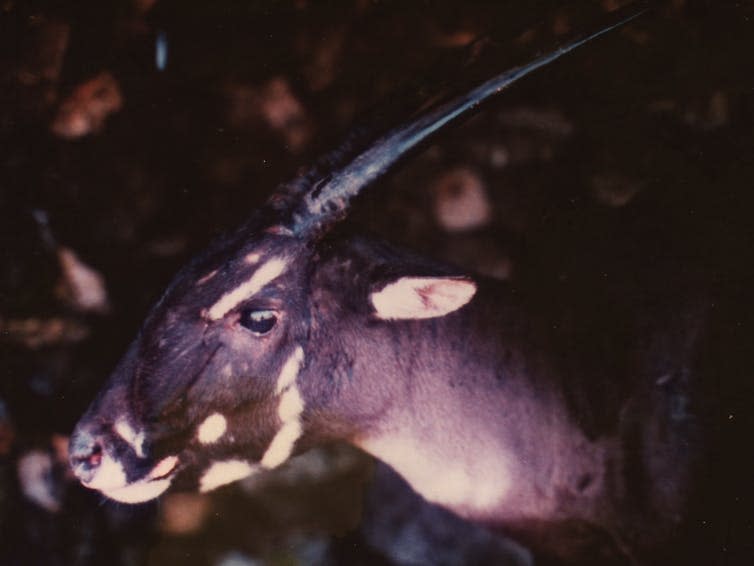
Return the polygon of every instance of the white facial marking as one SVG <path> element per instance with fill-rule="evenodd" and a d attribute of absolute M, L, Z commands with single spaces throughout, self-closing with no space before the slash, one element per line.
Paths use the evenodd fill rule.
<path fill-rule="evenodd" d="M 284 364 L 277 381 L 276 393 L 279 394 L 283 393 L 287 388 L 294 384 L 299 372 L 304 357 L 304 353 L 301 346 L 297 346 Z"/>
<path fill-rule="evenodd" d="M 408 481 L 410 485 L 428 501 L 452 508 L 462 508 L 469 512 L 483 512 L 498 505 L 509 492 L 511 485 L 507 464 L 498 454 L 477 454 L 472 462 L 467 462 L 456 454 L 440 454 L 427 447 L 426 443 L 412 435 L 409 431 L 401 431 L 394 434 L 365 439 L 359 442 L 360 447 L 391 466 Z"/>
<path fill-rule="evenodd" d="M 86 487 L 99 490 L 104 492 L 105 490 L 121 488 L 127 485 L 127 480 L 125 472 L 121 463 L 116 461 L 109 454 L 104 453 L 95 475 L 89 482 L 84 484 Z"/>
<path fill-rule="evenodd" d="M 143 431 L 136 432 L 126 419 L 117 419 L 114 429 L 117 434 L 132 447 L 134 451 L 139 458 L 144 458 L 145 456 L 143 445 L 144 445 L 145 436 Z"/>
<path fill-rule="evenodd" d="M 304 354 L 301 346 L 297 346 L 284 365 L 277 380 L 277 392 L 280 396 L 278 408 L 278 416 L 282 423 L 281 429 L 276 433 L 260 462 L 261 466 L 268 469 L 279 466 L 289 458 L 293 450 L 295 443 L 302 434 L 302 427 L 300 416 L 304 409 L 304 401 L 295 382 L 304 359 Z"/>
<path fill-rule="evenodd" d="M 385 320 L 412 319 L 423 319 L 443 316 L 457 310 L 467 304 L 473 297 L 476 292 L 476 284 L 469 279 L 458 277 L 402 277 L 396 281 L 388 284 L 380 291 L 372 293 L 370 299 L 378 318 Z"/>
<path fill-rule="evenodd" d="M 219 270 L 215 269 L 204 276 L 197 281 L 196 285 L 198 286 L 202 285 L 207 282 L 213 278 L 217 275 L 218 271 Z"/>
<path fill-rule="evenodd" d="M 178 462 L 178 458 L 174 456 L 167 457 L 162 460 L 143 478 L 129 484 L 122 465 L 105 453 L 92 481 L 84 484 L 87 488 L 100 490 L 106 497 L 120 502 L 133 504 L 148 501 L 157 497 L 170 487 L 173 477 L 163 477 L 171 473 Z"/>
<path fill-rule="evenodd" d="M 290 457 L 295 443 L 301 435 L 302 431 L 301 422 L 297 419 L 284 425 L 275 436 L 260 462 L 261 466 L 268 469 L 274 468 L 280 465 Z"/>
<path fill-rule="evenodd" d="M 200 480 L 200 492 L 207 492 L 215 489 L 221 486 L 244 478 L 257 471 L 257 468 L 247 462 L 240 460 L 227 460 L 229 461 L 214 462 L 205 472 Z"/>
<path fill-rule="evenodd" d="M 198 428 L 197 437 L 201 444 L 210 444 L 219 440 L 227 430 L 227 422 L 224 416 L 218 413 L 213 413 L 202 422 Z"/>
<path fill-rule="evenodd" d="M 274 258 L 269 260 L 257 269 L 249 279 L 224 295 L 207 311 L 207 316 L 212 320 L 217 320 L 223 317 L 240 303 L 246 300 L 254 295 L 266 285 L 281 275 L 287 267 L 288 263 L 286 259 L 282 258 Z"/>
<path fill-rule="evenodd" d="M 176 466 L 178 462 L 178 458 L 175 456 L 168 456 L 156 464 L 154 468 L 150 472 L 147 476 L 147 479 L 159 479 L 173 471 Z"/>
<path fill-rule="evenodd" d="M 284 391 L 280 399 L 278 410 L 278 415 L 283 423 L 288 423 L 298 418 L 303 411 L 304 407 L 304 403 L 298 388 L 295 383 Z"/>
<path fill-rule="evenodd" d="M 145 502 L 154 499 L 166 491 L 172 483 L 172 478 L 165 478 L 165 479 L 146 482 L 136 482 L 121 488 L 106 490 L 101 490 L 104 495 L 109 498 L 122 503 L 133 504 Z"/>
<path fill-rule="evenodd" d="M 244 260 L 246 264 L 252 265 L 256 264 L 261 259 L 261 255 L 258 253 L 253 252 L 246 255 Z"/>

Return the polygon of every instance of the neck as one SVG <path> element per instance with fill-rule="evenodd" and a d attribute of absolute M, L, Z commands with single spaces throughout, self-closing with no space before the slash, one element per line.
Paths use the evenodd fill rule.
<path fill-rule="evenodd" d="M 382 322 L 354 326 L 355 332 L 340 332 L 336 343 L 324 341 L 341 351 L 330 375 L 328 401 L 316 403 L 312 418 L 325 436 L 352 443 L 392 466 L 425 498 L 469 518 L 497 522 L 546 519 L 570 506 L 580 515 L 589 515 L 599 494 L 608 450 L 604 443 L 591 443 L 569 419 L 560 388 L 536 338 L 537 332 L 515 308 L 498 308 L 507 291 L 501 286 L 482 286 L 475 301 L 459 312 L 436 319 Z M 498 306 L 494 312 L 484 306 L 493 295 Z"/>

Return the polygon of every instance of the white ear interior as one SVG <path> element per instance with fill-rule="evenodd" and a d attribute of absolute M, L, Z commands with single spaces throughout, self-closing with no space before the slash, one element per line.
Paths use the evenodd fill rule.
<path fill-rule="evenodd" d="M 476 292 L 476 284 L 470 279 L 459 277 L 403 277 L 388 284 L 381 290 L 371 294 L 370 299 L 378 317 L 382 319 L 422 319 L 439 317 L 455 311 L 469 302 Z"/>

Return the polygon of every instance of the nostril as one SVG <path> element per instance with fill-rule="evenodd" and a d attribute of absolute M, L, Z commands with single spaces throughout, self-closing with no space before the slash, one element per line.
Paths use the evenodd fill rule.
<path fill-rule="evenodd" d="M 90 434 L 83 432 L 76 432 L 71 439 L 69 450 L 69 458 L 71 467 L 76 475 L 83 481 L 90 480 L 101 463 L 103 456 L 103 450 L 101 442 Z"/>
<path fill-rule="evenodd" d="M 98 467 L 100 465 L 102 458 L 102 448 L 99 444 L 95 444 L 91 449 L 91 453 L 87 456 L 77 456 L 79 463 L 83 463 L 92 468 Z"/>

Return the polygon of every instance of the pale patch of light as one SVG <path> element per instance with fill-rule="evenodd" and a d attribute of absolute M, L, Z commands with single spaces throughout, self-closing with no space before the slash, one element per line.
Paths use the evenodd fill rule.
<path fill-rule="evenodd" d="M 256 471 L 256 468 L 247 462 L 240 460 L 227 460 L 229 461 L 214 462 L 206 471 L 200 480 L 200 484 L 199 488 L 201 492 L 207 492 L 215 489 L 219 487 L 242 479 L 250 475 Z"/>
<path fill-rule="evenodd" d="M 168 42 L 166 33 L 163 31 L 159 31 L 156 38 L 155 45 L 155 66 L 159 71 L 163 71 L 166 67 L 168 59 Z"/>
<path fill-rule="evenodd" d="M 53 472 L 53 462 L 50 454 L 39 450 L 32 450 L 19 458 L 17 466 L 18 476 L 22 491 L 25 497 L 50 512 L 58 512 L 60 508 L 60 503 L 49 483 Z"/>
<path fill-rule="evenodd" d="M 116 421 L 114 428 L 115 432 L 126 442 L 131 446 L 138 457 L 143 458 L 145 457 L 144 446 L 145 435 L 143 431 L 138 432 L 129 424 L 127 420 L 121 418 Z"/>
<path fill-rule="evenodd" d="M 210 444 L 215 442 L 221 438 L 227 429 L 227 422 L 224 416 L 218 413 L 213 413 L 202 422 L 198 428 L 197 437 L 201 444 Z"/>
<path fill-rule="evenodd" d="M 288 261 L 283 258 L 274 258 L 269 260 L 256 270 L 252 276 L 246 281 L 224 295 L 211 307 L 207 310 L 207 316 L 212 320 L 218 320 L 224 316 L 242 302 L 253 296 L 266 285 L 278 277 L 284 272 L 288 265 Z"/>
<path fill-rule="evenodd" d="M 365 439 L 359 442 L 361 448 L 393 467 L 412 487 L 415 491 L 431 502 L 456 510 L 483 511 L 495 508 L 505 498 L 511 487 L 510 477 L 505 462 L 498 456 L 478 454 L 472 464 L 452 455 L 442 455 L 435 452 L 423 442 L 404 430 L 395 434 Z"/>
<path fill-rule="evenodd" d="M 403 277 L 385 286 L 382 290 L 372 293 L 370 298 L 378 318 L 385 320 L 410 319 L 427 319 L 446 315 L 459 309 L 468 303 L 476 293 L 476 284 L 470 279 L 458 277 Z"/>

